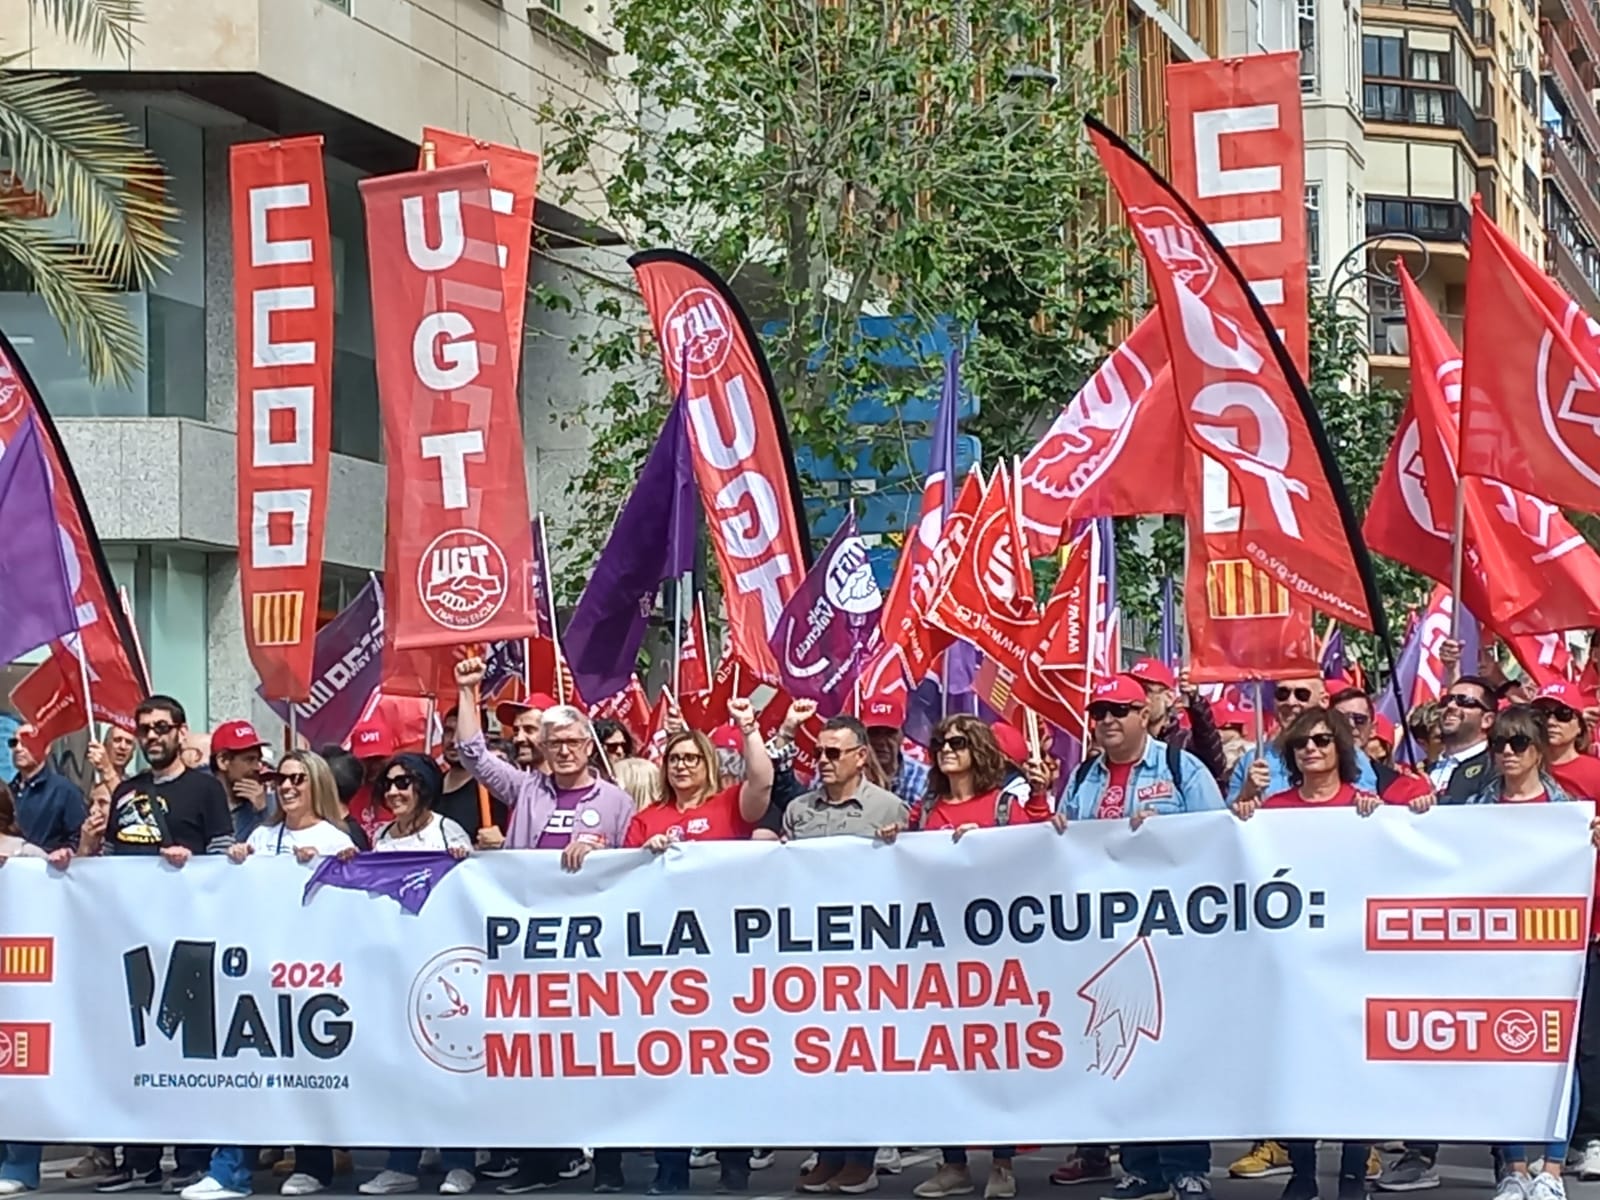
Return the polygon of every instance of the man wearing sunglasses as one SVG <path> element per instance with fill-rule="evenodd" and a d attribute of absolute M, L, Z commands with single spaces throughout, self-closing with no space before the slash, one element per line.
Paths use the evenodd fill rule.
<path fill-rule="evenodd" d="M 1439 703 L 1442 753 L 1429 772 L 1429 777 L 1443 804 L 1465 804 L 1481 789 L 1495 769 L 1489 753 L 1487 738 L 1498 708 L 1493 685 L 1481 676 L 1463 675 L 1447 688 Z"/>
<path fill-rule="evenodd" d="M 1329 708 L 1329 694 L 1325 681 L 1318 676 L 1279 682 L 1272 690 L 1276 725 L 1279 730 L 1285 729 L 1308 708 Z M 1262 758 L 1269 768 L 1269 777 L 1261 792 L 1270 795 L 1291 788 L 1287 759 L 1275 741 L 1266 742 Z M 1230 803 L 1236 802 L 1244 790 L 1251 766 L 1257 759 L 1256 747 L 1251 744 L 1239 758 L 1231 775 L 1227 792 Z M 1378 789 L 1376 774 L 1371 761 L 1362 750 L 1357 749 L 1359 775 L 1355 785 L 1362 790 L 1375 793 Z"/>
<path fill-rule="evenodd" d="M 1147 703 L 1142 684 L 1126 674 L 1098 683 L 1090 694 L 1088 713 L 1095 743 L 1101 753 L 1076 770 L 1060 809 L 1074 819 L 1132 819 L 1136 827 L 1151 815 L 1221 810 L 1225 806 L 1215 779 L 1197 757 L 1151 737 L 1146 727 Z"/>

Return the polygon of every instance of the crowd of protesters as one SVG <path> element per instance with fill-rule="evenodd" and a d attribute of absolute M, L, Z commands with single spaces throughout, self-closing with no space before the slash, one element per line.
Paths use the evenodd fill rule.
<path fill-rule="evenodd" d="M 457 665 L 458 703 L 444 718 L 440 756 L 403 750 L 381 723 L 358 725 L 346 748 L 296 749 L 276 759 L 249 721 L 225 721 L 206 738 L 190 732 L 181 702 L 158 694 L 138 706 L 133 731 L 115 730 L 89 748 L 87 787 L 77 787 L 29 749 L 26 727 L 11 742 L 17 776 L 0 790 L 0 857 L 42 857 L 64 871 L 76 855 L 159 856 L 175 868 L 197 855 L 224 855 L 241 866 L 257 855 L 323 856 L 407 850 L 464 855 L 511 850 L 555 853 L 575 873 L 596 848 L 635 848 L 658 854 L 683 841 L 857 837 L 893 842 L 904 834 L 942 833 L 957 841 L 975 831 L 1013 824 L 1125 819 L 1135 830 L 1152 818 L 1228 809 L 1240 820 L 1264 820 L 1280 808 L 1353 808 L 1363 817 L 1392 804 L 1422 815 L 1438 804 L 1511 804 L 1600 799 L 1600 762 L 1590 746 L 1600 707 L 1569 682 L 1530 693 L 1500 679 L 1461 674 L 1436 702 L 1411 713 L 1402 738 L 1363 689 L 1344 679 L 1286 679 L 1262 693 L 1262 712 L 1208 702 L 1164 664 L 1147 658 L 1095 686 L 1087 704 L 1091 746 L 1065 779 L 1056 760 L 1011 724 L 955 713 L 938 722 L 924 747 L 904 737 L 904 708 L 888 699 L 824 721 L 815 739 L 815 778 L 798 777 L 799 731 L 817 715 L 814 702 L 796 701 L 772 736 L 764 738 L 749 700 L 733 699 L 725 726 L 689 729 L 675 713 L 658 745 L 643 749 L 625 727 L 542 695 L 495 708 L 498 734 L 490 734 L 477 697 L 485 665 L 470 656 Z M 179 1146 L 169 1176 L 159 1146 L 90 1147 L 68 1173 L 106 1193 L 161 1189 L 191 1200 L 232 1200 L 252 1193 L 257 1166 L 277 1171 L 284 1196 L 313 1195 L 352 1169 L 347 1150 L 310 1146 L 267 1151 Z M 1564 1168 L 1600 1180 L 1600 988 L 1589 970 L 1582 1000 L 1570 1145 L 1495 1147 L 1499 1200 L 1562 1200 Z M 1098 1185 L 1105 1200 L 1206 1200 L 1212 1156 L 1206 1142 L 1123 1146 L 1116 1172 L 1114 1147 L 1079 1146 L 1051 1176 L 1053 1185 Z M 503 1195 L 545 1190 L 590 1171 L 596 1193 L 624 1190 L 622 1152 L 525 1147 L 438 1151 L 441 1194 L 466 1194 L 488 1180 Z M 1437 1187 L 1437 1144 L 1393 1143 L 1387 1164 L 1374 1146 L 1346 1142 L 1340 1155 L 1338 1198 Z M 763 1148 L 656 1148 L 652 1196 L 689 1191 L 694 1169 L 716 1166 L 719 1192 L 742 1193 L 773 1155 Z M 797 1193 L 855 1195 L 877 1190 L 880 1174 L 901 1170 L 897 1148 L 817 1147 L 793 1187 Z M 1287 1177 L 1282 1200 L 1317 1200 L 1314 1142 L 1262 1140 L 1228 1169 L 1239 1178 Z M 930 1200 L 976 1193 L 966 1148 L 949 1146 L 914 1195 Z M 391 1150 L 384 1168 L 357 1190 L 377 1196 L 418 1190 L 425 1149 Z M 0 1197 L 39 1187 L 40 1146 L 0 1142 Z M 1014 1147 L 992 1147 L 985 1200 L 1015 1197 Z"/>

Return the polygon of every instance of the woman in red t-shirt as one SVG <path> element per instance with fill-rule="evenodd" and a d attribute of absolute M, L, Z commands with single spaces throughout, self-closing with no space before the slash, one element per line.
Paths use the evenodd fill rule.
<path fill-rule="evenodd" d="M 957 841 L 966 833 L 977 829 L 1050 820 L 1051 812 L 1047 792 L 1047 776 L 1042 763 L 1028 762 L 1029 796 L 1022 804 L 1002 794 L 1010 769 L 989 725 L 970 714 L 956 714 L 942 720 L 934 729 L 928 744 L 932 759 L 927 795 L 911 817 L 912 827 L 922 830 L 950 830 Z M 884 840 L 892 840 L 901 827 L 895 825 L 879 831 Z"/>
<path fill-rule="evenodd" d="M 1531 705 L 1543 719 L 1545 731 L 1545 768 L 1568 795 L 1574 799 L 1600 802 L 1600 760 L 1591 753 L 1591 735 L 1585 723 L 1583 710 L 1590 703 L 1574 683 L 1559 681 L 1543 686 Z"/>
<path fill-rule="evenodd" d="M 632 848 L 645 847 L 659 854 L 675 842 L 748 839 L 769 805 L 774 772 L 750 701 L 738 698 L 729 703 L 729 714 L 742 733 L 746 773 L 743 781 L 723 788 L 714 748 L 702 732 L 683 730 L 668 737 L 662 756 L 662 798 L 637 812 L 629 825 L 623 845 Z"/>
<path fill-rule="evenodd" d="M 1267 772 L 1253 772 L 1233 810 L 1241 819 L 1249 819 L 1258 808 L 1271 809 L 1340 807 L 1355 807 L 1364 817 L 1377 809 L 1381 802 L 1376 794 L 1358 788 L 1359 769 L 1353 732 L 1347 719 L 1339 711 L 1310 708 L 1303 710 L 1279 735 L 1291 786 L 1262 798 L 1261 776 Z"/>

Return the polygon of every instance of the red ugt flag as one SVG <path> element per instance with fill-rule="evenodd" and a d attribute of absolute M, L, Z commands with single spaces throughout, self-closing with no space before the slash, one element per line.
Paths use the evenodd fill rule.
<path fill-rule="evenodd" d="M 1308 396 L 1281 343 L 1267 325 L 1240 272 L 1185 201 L 1120 139 L 1090 118 L 1089 134 L 1139 241 L 1165 329 L 1180 412 L 1191 443 L 1224 465 L 1241 497 L 1240 544 L 1247 556 L 1293 595 L 1349 624 L 1372 630 L 1375 587 L 1353 537 L 1354 517 Z"/>

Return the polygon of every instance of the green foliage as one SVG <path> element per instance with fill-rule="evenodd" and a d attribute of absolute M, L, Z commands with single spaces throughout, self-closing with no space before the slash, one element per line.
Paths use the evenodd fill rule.
<path fill-rule="evenodd" d="M 1404 408 L 1405 398 L 1396 391 L 1367 382 L 1358 373 L 1367 353 L 1364 322 L 1359 312 L 1315 294 L 1310 307 L 1310 392 L 1341 469 L 1344 483 L 1359 516 L 1364 517 Z M 1373 562 L 1391 629 L 1398 633 L 1404 629 L 1405 614 L 1411 607 L 1425 602 L 1434 583 L 1402 565 L 1376 555 Z M 1347 645 L 1357 645 L 1364 664 L 1378 662 L 1372 637 L 1347 630 Z"/>
<path fill-rule="evenodd" d="M 554 129 L 544 151 L 556 200 L 638 247 L 673 246 L 701 257 L 733 283 L 758 327 L 774 321 L 782 332 L 764 341 L 795 443 L 825 456 L 846 457 L 865 444 L 880 470 L 904 461 L 921 430 L 856 428 L 847 421 L 850 399 L 871 388 L 895 404 L 938 383 L 938 361 L 897 369 L 875 365 L 851 337 L 862 315 L 907 315 L 926 329 L 941 319 L 979 332 L 966 349 L 962 380 L 982 401 L 982 413 L 963 430 L 983 438 L 986 460 L 1021 453 L 1092 368 L 1124 306 L 1123 234 L 1104 220 L 1102 175 L 1081 132 L 1080 114 L 1098 107 L 1106 82 L 1087 69 L 1103 14 L 1077 0 L 924 0 L 614 0 L 610 15 L 628 64 L 603 103 L 591 97 L 546 111 Z M 588 470 L 571 485 L 581 514 L 566 546 L 586 552 L 603 538 L 665 413 L 657 352 L 619 290 L 579 286 L 577 295 L 545 291 L 536 302 L 591 313 L 597 325 L 570 345 L 586 371 L 611 381 L 602 400 L 583 416 L 596 439 Z"/>

